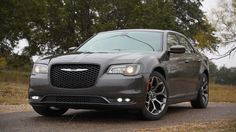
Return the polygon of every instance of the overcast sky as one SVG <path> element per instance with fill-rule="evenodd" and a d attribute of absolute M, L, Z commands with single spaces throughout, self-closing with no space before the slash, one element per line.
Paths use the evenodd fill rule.
<path fill-rule="evenodd" d="M 235 54 L 233 54 L 229 57 L 228 57 L 221 59 L 217 60 L 213 60 L 214 63 L 219 67 L 223 66 L 230 67 L 236 67 L 236 52 L 233 53 Z M 211 15 L 211 11 L 213 8 L 217 8 L 218 4 L 219 1 L 220 3 L 220 0 L 204 0 L 202 4 L 203 4 L 202 10 L 206 13 L 207 16 L 210 16 Z M 218 55 L 217 53 L 213 54 L 209 53 L 210 52 L 205 52 L 205 56 L 206 55 L 210 58 L 214 58 L 219 56 L 220 53 L 221 54 L 223 54 L 229 50 L 232 46 L 233 45 L 228 46 L 219 48 L 219 53 Z M 27 41 L 25 40 L 21 40 L 18 48 L 15 49 L 15 52 L 21 52 L 23 48 L 24 47 L 28 45 Z M 225 1 L 229 1 L 231 0 L 227 0 Z"/>
<path fill-rule="evenodd" d="M 218 2 L 221 0 L 204 0 L 202 4 L 203 5 L 202 10 L 208 13 L 210 13 L 213 8 L 217 8 Z"/>
<path fill-rule="evenodd" d="M 211 60 L 217 65 L 219 66 L 217 67 L 225 66 L 229 68 L 230 67 L 236 67 L 236 50 L 235 52 L 231 54 L 233 55 L 217 60 Z M 222 0 L 204 0 L 202 9 L 206 14 L 208 16 L 212 15 L 211 14 L 211 10 L 215 8 L 216 10 L 218 6 L 218 3 Z M 219 48 L 218 52 L 220 53 L 218 53 L 212 54 L 208 52 L 205 52 L 205 56 L 206 55 L 210 58 L 216 58 L 225 53 L 231 48 L 236 45 L 236 44 L 231 44 L 231 45 Z M 224 1 L 229 1 L 230 3 L 230 0 L 226 0 Z"/>

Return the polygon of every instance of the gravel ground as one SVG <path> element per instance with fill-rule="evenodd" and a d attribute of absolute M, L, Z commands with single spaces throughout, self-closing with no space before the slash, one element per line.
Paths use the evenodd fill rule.
<path fill-rule="evenodd" d="M 139 118 L 136 113 L 131 112 L 127 111 L 105 111 L 83 110 L 70 110 L 64 115 L 60 117 L 50 118 L 41 116 L 36 113 L 32 111 L 27 111 L 32 109 L 28 106 L 22 106 L 16 109 L 23 112 L 0 113 L 0 131 L 2 132 L 17 131 L 28 132 L 35 131 L 33 132 L 50 131 L 62 132 L 65 131 L 91 131 L 98 132 L 96 131 L 109 132 L 116 132 L 133 131 L 149 129 L 154 129 L 159 127 L 176 125 L 186 123 L 202 123 L 223 120 L 236 120 L 236 103 L 210 103 L 208 109 L 193 109 L 188 102 L 171 106 L 170 106 L 167 113 L 164 117 L 159 120 L 155 121 L 144 121 Z M 6 111 L 10 112 L 15 110 L 9 107 Z M 6 106 L 1 106 L 0 109 L 8 107 Z"/>

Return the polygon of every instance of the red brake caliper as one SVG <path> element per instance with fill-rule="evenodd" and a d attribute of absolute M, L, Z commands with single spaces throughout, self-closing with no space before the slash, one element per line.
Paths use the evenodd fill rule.
<path fill-rule="evenodd" d="M 155 93 L 154 94 L 156 98 L 158 87 L 155 89 Z M 156 85 L 158 86 L 158 80 L 156 80 L 157 82 L 156 81 L 157 84 Z"/>
<path fill-rule="evenodd" d="M 149 88 L 150 80 L 147 81 L 146 91 L 148 92 Z"/>

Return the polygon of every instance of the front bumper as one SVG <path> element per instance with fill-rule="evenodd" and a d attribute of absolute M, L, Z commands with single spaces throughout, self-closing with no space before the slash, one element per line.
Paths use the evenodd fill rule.
<path fill-rule="evenodd" d="M 75 108 L 98 109 L 103 108 L 101 109 L 112 108 L 121 108 L 138 109 L 143 107 L 145 103 L 146 91 L 145 93 L 146 87 L 146 81 L 149 75 L 150 74 L 145 74 L 134 76 L 126 76 L 115 74 L 105 74 L 99 77 L 98 78 L 94 86 L 87 88 L 70 89 L 60 88 L 55 87 L 51 85 L 47 75 L 39 74 L 37 75 L 31 75 L 30 79 L 29 94 L 29 103 L 33 106 L 51 106 L 60 107 Z M 32 99 L 33 96 L 38 96 L 38 99 Z M 118 98 L 122 98 L 122 102 L 117 101 Z M 125 101 L 128 97 L 131 101 Z"/>

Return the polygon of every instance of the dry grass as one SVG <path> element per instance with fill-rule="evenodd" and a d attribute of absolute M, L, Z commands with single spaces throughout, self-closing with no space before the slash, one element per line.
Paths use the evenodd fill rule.
<path fill-rule="evenodd" d="M 19 112 L 32 111 L 32 107 L 28 104 L 22 104 L 18 105 L 0 105 L 0 114 L 4 113 Z"/>
<path fill-rule="evenodd" d="M 30 73 L 25 72 L 13 71 L 0 71 L 0 82 L 8 82 L 15 83 L 24 84 L 28 84 L 29 80 Z"/>
<path fill-rule="evenodd" d="M 27 92 L 28 84 L 23 81 L 23 83 L 13 83 L 9 81 L 5 81 L 0 80 L 0 104 L 23 104 L 27 103 Z M 210 102 L 232 102 L 236 103 L 236 94 L 235 96 L 236 90 L 236 86 L 223 85 L 211 84 L 210 85 Z M 20 79 L 18 79 L 14 80 L 17 82 L 20 81 Z M 26 81 L 25 78 L 23 78 L 21 79 Z M 19 80 L 17 81 L 15 80 Z"/>
<path fill-rule="evenodd" d="M 203 122 L 197 123 L 189 123 L 177 125 L 171 126 L 166 126 L 158 128 L 147 128 L 136 130 L 138 132 L 160 132 L 158 131 L 165 132 L 199 132 L 231 132 L 235 132 L 236 130 L 236 120 L 223 120 L 219 121 L 211 122 L 207 122 L 201 123 Z"/>
<path fill-rule="evenodd" d="M 28 88 L 27 90 L 28 85 L 24 84 L 20 84 L 5 82 L 0 82 L 0 104 L 26 104 L 27 102 L 27 92 Z"/>
<path fill-rule="evenodd" d="M 235 104 L 236 100 L 236 86 L 226 85 L 210 84 L 210 102 L 234 102 Z"/>

